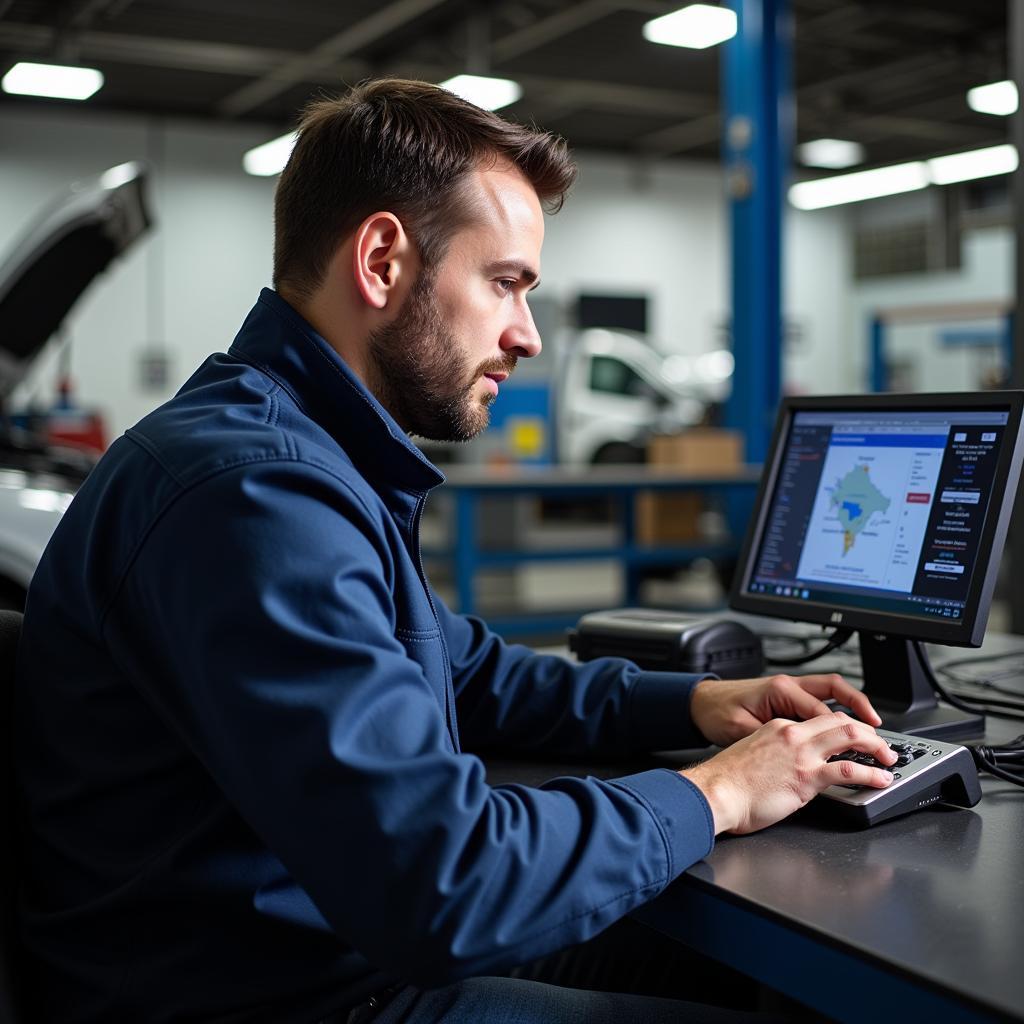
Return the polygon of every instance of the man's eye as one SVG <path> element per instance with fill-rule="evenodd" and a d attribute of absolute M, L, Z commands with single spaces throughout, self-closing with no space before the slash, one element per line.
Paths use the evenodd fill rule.
<path fill-rule="evenodd" d="M 513 279 L 499 279 L 497 282 L 498 286 L 505 292 L 510 292 L 514 287 L 517 282 Z"/>

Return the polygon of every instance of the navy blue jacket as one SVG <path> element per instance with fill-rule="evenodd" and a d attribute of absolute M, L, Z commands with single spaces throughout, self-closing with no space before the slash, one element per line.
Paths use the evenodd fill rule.
<path fill-rule="evenodd" d="M 423 573 L 416 535 L 426 495 L 443 479 L 328 345 L 276 293 L 264 290 L 228 353 L 211 356 L 174 397 L 117 440 L 78 493 L 46 551 L 30 589 L 16 681 L 17 766 L 25 810 L 22 924 L 37 969 L 42 1021 L 307 1021 L 400 979 L 428 985 L 509 967 L 586 939 L 657 893 L 713 845 L 711 812 L 699 791 L 674 771 L 658 769 L 611 781 L 562 778 L 538 788 L 488 785 L 477 752 L 507 750 L 596 755 L 703 745 L 687 714 L 694 677 L 645 672 L 611 659 L 580 666 L 504 643 L 476 619 L 455 615 L 433 593 Z"/>

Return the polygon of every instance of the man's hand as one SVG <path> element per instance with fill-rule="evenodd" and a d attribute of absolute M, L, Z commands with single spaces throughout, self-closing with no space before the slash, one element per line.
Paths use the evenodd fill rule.
<path fill-rule="evenodd" d="M 716 832 L 748 833 L 766 827 L 794 812 L 832 784 L 852 784 L 885 788 L 893 779 L 888 771 L 847 760 L 828 762 L 830 756 L 852 749 L 867 753 L 883 764 L 892 765 L 897 756 L 871 727 L 842 714 L 829 712 L 801 723 L 775 718 L 707 761 L 679 772 L 702 791 L 711 807 Z"/>
<path fill-rule="evenodd" d="M 692 694 L 690 708 L 691 720 L 710 742 L 723 747 L 748 735 L 775 718 L 808 719 L 831 712 L 823 700 L 831 698 L 848 707 L 863 721 L 876 726 L 881 725 L 881 720 L 865 695 L 844 681 L 841 676 L 832 674 L 797 677 L 782 675 L 750 680 L 705 680 L 697 684 Z"/>

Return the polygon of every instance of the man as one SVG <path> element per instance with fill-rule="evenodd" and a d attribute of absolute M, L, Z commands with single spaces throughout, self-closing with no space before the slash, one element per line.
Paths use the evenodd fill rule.
<path fill-rule="evenodd" d="M 581 666 L 502 643 L 479 620 L 453 615 L 430 589 L 419 561 L 417 527 L 427 493 L 443 480 L 406 435 L 465 440 L 480 431 L 508 373 L 541 348 L 526 299 L 539 278 L 544 206 L 558 207 L 576 173 L 560 141 L 504 122 L 431 85 L 379 80 L 309 109 L 276 195 L 275 291 L 264 290 L 227 354 L 212 355 L 175 397 L 115 442 L 65 514 L 29 591 L 18 675 L 18 770 L 26 810 L 23 921 L 42 1021 L 523 1021 L 679 1019 L 678 1004 L 633 996 L 599 997 L 497 975 L 592 937 L 652 897 L 711 848 L 716 832 L 750 832 L 782 818 L 832 782 L 887 785 L 888 772 L 828 757 L 851 747 L 893 760 L 870 726 L 830 713 L 821 699 L 837 696 L 868 722 L 878 721 L 866 699 L 835 676 L 724 682 L 645 671 L 611 658 Z M 600 755 L 714 744 L 728 747 L 696 767 L 648 771 L 612 781 L 558 779 L 538 789 L 488 786 L 474 750 Z"/>

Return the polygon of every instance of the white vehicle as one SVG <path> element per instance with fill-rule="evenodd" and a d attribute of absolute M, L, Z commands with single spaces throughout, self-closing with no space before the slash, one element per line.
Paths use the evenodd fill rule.
<path fill-rule="evenodd" d="M 663 355 L 641 335 L 623 330 L 593 328 L 580 331 L 563 347 L 560 370 L 555 387 L 555 422 L 560 463 L 643 462 L 647 439 L 655 433 L 675 433 L 701 422 L 710 403 L 722 400 L 732 368 L 732 355 L 726 351 L 709 352 L 695 358 L 679 355 Z"/>
<path fill-rule="evenodd" d="M 115 167 L 92 180 L 76 183 L 26 232 L 0 266 L 0 607 L 20 608 L 37 563 L 61 515 L 92 466 L 94 459 L 73 449 L 50 445 L 40 431 L 13 424 L 6 400 L 91 282 L 144 233 L 151 223 L 144 200 L 144 166 L 132 162 Z"/>

